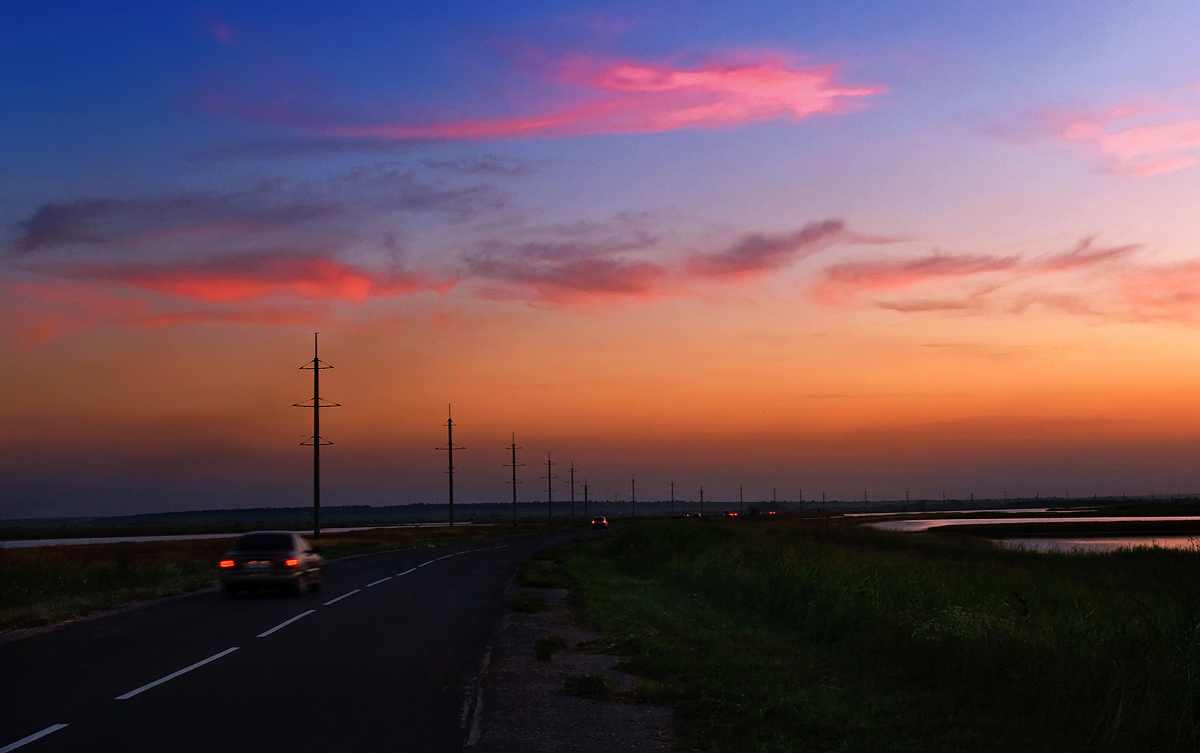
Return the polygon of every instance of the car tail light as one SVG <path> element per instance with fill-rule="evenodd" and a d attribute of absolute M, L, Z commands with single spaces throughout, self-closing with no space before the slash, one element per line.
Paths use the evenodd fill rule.
<path fill-rule="evenodd" d="M 235 561 L 231 559 L 228 559 L 219 561 L 219 568 L 231 568 L 235 566 Z"/>
<path fill-rule="evenodd" d="M 284 561 L 285 566 L 290 567 L 294 567 L 298 566 L 300 562 L 299 559 L 291 558 Z"/>

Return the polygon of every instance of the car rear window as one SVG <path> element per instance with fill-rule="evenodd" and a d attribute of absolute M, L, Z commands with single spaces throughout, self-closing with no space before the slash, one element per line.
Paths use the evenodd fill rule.
<path fill-rule="evenodd" d="M 235 551 L 290 551 L 293 546 L 293 540 L 291 535 L 284 533 L 254 533 L 241 536 L 235 543 L 233 549 Z"/>

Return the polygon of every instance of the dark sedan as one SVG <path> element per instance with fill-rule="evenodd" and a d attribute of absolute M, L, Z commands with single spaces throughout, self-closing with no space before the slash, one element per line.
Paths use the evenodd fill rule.
<path fill-rule="evenodd" d="M 239 590 L 288 589 L 298 595 L 303 595 L 320 587 L 325 562 L 308 542 L 296 533 L 288 531 L 262 531 L 240 535 L 219 563 L 222 587 L 227 596 L 234 596 Z"/>

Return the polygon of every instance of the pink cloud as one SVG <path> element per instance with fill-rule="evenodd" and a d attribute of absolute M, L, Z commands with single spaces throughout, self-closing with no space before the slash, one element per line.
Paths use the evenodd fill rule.
<path fill-rule="evenodd" d="M 727 250 L 714 253 L 695 253 L 686 261 L 685 270 L 689 275 L 702 278 L 731 280 L 756 278 L 788 266 L 796 261 L 837 244 L 850 243 L 893 243 L 896 239 L 862 235 L 846 229 L 844 223 L 837 219 L 808 224 L 796 232 L 778 235 L 749 234 Z"/>
<path fill-rule="evenodd" d="M 1003 274 L 1003 284 L 1020 279 L 1071 272 L 1096 267 L 1130 256 L 1142 247 L 1136 244 L 1096 248 L 1093 237 L 1083 239 L 1068 251 L 1025 259 L 1016 255 L 1002 256 L 962 254 L 952 255 L 938 253 L 914 259 L 880 259 L 831 265 L 824 270 L 823 277 L 812 287 L 812 293 L 819 302 L 832 306 L 847 304 L 860 295 L 906 289 L 929 282 L 952 282 L 989 275 Z M 899 310 L 960 309 L 981 308 L 978 290 L 970 303 L 939 300 L 892 304 L 887 307 Z"/>
<path fill-rule="evenodd" d="M 564 84 L 582 89 L 594 97 L 586 102 L 538 114 L 507 118 L 462 120 L 430 125 L 387 123 L 329 126 L 317 129 L 322 135 L 358 139 L 483 139 L 586 135 L 609 133 L 662 132 L 686 128 L 717 128 L 784 118 L 797 122 L 813 115 L 844 112 L 855 102 L 885 92 L 885 86 L 848 86 L 835 83 L 835 66 L 791 67 L 778 58 L 752 63 L 717 63 L 691 69 L 628 62 L 604 63 L 580 58 L 567 64 L 558 78 Z"/>
<path fill-rule="evenodd" d="M 847 304 L 860 294 L 904 289 L 932 279 L 960 279 L 992 272 L 1011 270 L 1019 264 L 1019 256 L 1001 257 L 965 254 L 955 255 L 934 254 L 923 258 L 904 260 L 879 260 L 836 264 L 825 269 L 823 278 L 812 287 L 812 295 L 824 305 L 837 306 Z"/>
<path fill-rule="evenodd" d="M 444 292 L 455 284 L 456 280 L 440 280 L 416 273 L 395 272 L 381 273 L 371 271 L 327 257 L 308 255 L 292 255 L 285 252 L 251 252 L 158 264 L 143 262 L 79 263 L 32 266 L 42 272 L 73 279 L 105 280 L 186 299 L 210 303 L 233 303 L 275 296 L 287 296 L 301 299 L 361 303 L 369 298 L 394 296 L 430 290 Z"/>
<path fill-rule="evenodd" d="M 5 328 L 22 344 L 30 345 L 107 325 L 142 328 L 153 328 L 195 324 L 277 325 L 320 323 L 328 317 L 329 307 L 324 303 L 284 306 L 255 306 L 223 305 L 200 309 L 164 309 L 147 300 L 115 295 L 99 284 L 90 281 L 54 280 L 41 282 L 11 283 L 0 289 L 6 300 Z"/>
<path fill-rule="evenodd" d="M 1189 262 L 1181 264 L 1140 270 L 1121 276 L 1119 288 L 1124 299 L 1134 311 L 1147 318 L 1187 322 L 1200 321 L 1200 262 Z"/>
<path fill-rule="evenodd" d="M 1086 145 L 1090 150 L 1109 161 L 1107 171 L 1128 176 L 1145 177 L 1180 170 L 1195 164 L 1200 147 L 1200 118 L 1196 117 L 1195 108 L 1183 108 L 1155 101 L 1139 100 L 1119 105 L 1097 115 L 1080 115 L 1054 118 L 1054 135 L 1062 141 Z"/>

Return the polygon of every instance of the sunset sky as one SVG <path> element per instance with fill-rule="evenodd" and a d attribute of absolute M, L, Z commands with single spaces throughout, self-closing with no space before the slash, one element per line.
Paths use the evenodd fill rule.
<path fill-rule="evenodd" d="M 1178 0 L 724 2 L 157 3 L 13 1 L 0 13 L 2 262 L 0 518 L 309 504 L 310 413 L 290 406 L 311 396 L 311 335 L 320 330 L 324 397 L 344 405 L 323 414 L 326 505 L 443 502 L 446 404 L 457 422 L 457 502 L 505 501 L 510 433 L 522 447 L 523 500 L 544 499 L 545 453 L 589 479 L 593 496 L 624 495 L 636 475 L 639 498 L 694 497 L 701 484 L 708 499 L 796 498 L 872 499 L 1200 492 L 1200 3 Z"/>

